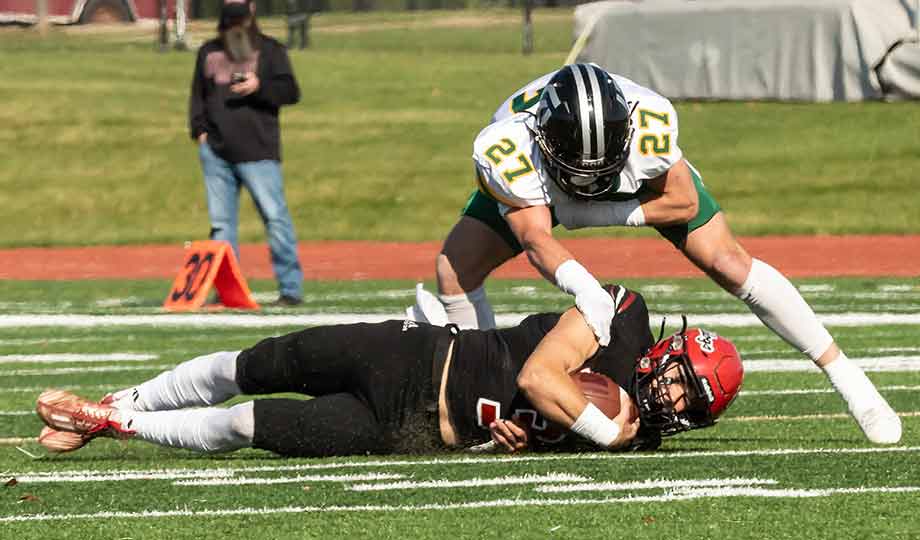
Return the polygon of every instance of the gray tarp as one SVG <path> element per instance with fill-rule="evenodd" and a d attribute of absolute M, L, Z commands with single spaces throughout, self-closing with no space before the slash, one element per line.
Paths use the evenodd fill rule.
<path fill-rule="evenodd" d="M 913 0 L 706 0 L 691 2 L 680 0 L 648 0 L 639 3 L 610 1 L 585 4 L 575 10 L 575 36 L 593 24 L 585 47 L 578 56 L 578 61 L 595 62 L 610 71 L 621 74 L 670 98 L 806 100 L 815 101 L 879 99 L 885 97 L 920 97 L 920 55 L 915 40 Z"/>

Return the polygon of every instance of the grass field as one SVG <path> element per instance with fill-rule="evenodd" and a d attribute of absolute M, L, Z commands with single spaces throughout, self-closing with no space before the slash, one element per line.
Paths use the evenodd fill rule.
<path fill-rule="evenodd" d="M 562 64 L 572 40 L 571 11 L 540 9 L 535 18 L 536 54 L 520 55 L 520 13 L 511 10 L 319 15 L 313 19 L 313 48 L 290 53 L 303 90 L 303 102 L 283 112 L 284 164 L 288 197 L 299 239 L 350 239 L 432 240 L 443 238 L 474 186 L 470 171 L 471 142 L 500 102 L 520 85 Z M 6 52 L 0 73 L 0 187 L 5 195 L 0 246 L 170 242 L 204 238 L 209 230 L 196 150 L 187 137 L 186 107 L 194 53 L 154 53 L 152 28 L 137 30 L 58 30 L 44 42 L 26 30 L 0 29 L 0 48 Z M 741 233 L 917 233 L 917 196 L 914 173 L 920 166 L 920 110 L 912 103 L 810 104 L 740 103 L 680 103 L 681 145 Z M 248 201 L 240 228 L 243 241 L 262 240 L 263 228 Z M 192 35 L 198 42 L 213 35 L 213 22 L 194 24 Z M 270 33 L 282 35 L 280 20 L 264 21 Z M 597 230 L 579 234 L 636 234 L 626 231 Z"/>
<path fill-rule="evenodd" d="M 162 282 L 0 282 L 0 437 L 7 443 L 0 447 L 0 526 L 3 538 L 402 538 L 916 538 L 920 523 L 916 510 L 920 461 L 920 288 L 913 279 L 814 279 L 795 282 L 852 358 L 886 368 L 869 374 L 904 419 L 904 438 L 897 447 L 873 447 L 865 441 L 822 375 L 814 371 L 793 371 L 808 365 L 792 350 L 758 324 L 737 301 L 702 280 L 630 281 L 647 296 L 655 324 L 662 314 L 690 313 L 690 319 L 734 340 L 745 359 L 748 372 L 741 397 L 717 427 L 668 439 L 660 452 L 637 455 L 600 454 L 524 455 L 512 458 L 463 454 L 284 460 L 253 450 L 215 458 L 152 447 L 139 442 L 96 441 L 74 455 L 47 457 L 36 443 L 9 439 L 34 437 L 41 423 L 30 411 L 36 396 L 44 387 L 63 386 L 92 397 L 136 382 L 201 353 L 246 347 L 260 338 L 296 329 L 289 317 L 397 313 L 411 301 L 411 282 L 309 283 L 304 308 L 272 311 L 249 327 L 240 316 L 204 319 L 205 326 L 192 326 L 188 316 L 177 324 L 155 313 L 167 290 Z M 494 281 L 489 292 L 503 320 L 513 319 L 517 313 L 565 308 L 569 299 L 542 281 Z M 125 316 L 151 317 L 147 324 L 120 326 Z M 273 283 L 255 282 L 256 293 L 269 294 Z M 37 319 L 39 314 L 69 319 Z"/>
<path fill-rule="evenodd" d="M 51 456 L 33 441 L 42 425 L 32 411 L 35 398 L 46 387 L 64 387 L 92 398 L 137 383 L 198 354 L 249 347 L 261 338 L 316 324 L 397 317 L 413 300 L 413 282 L 309 282 L 299 308 L 267 308 L 258 316 L 229 313 L 166 316 L 159 309 L 170 285 L 164 281 L 0 282 L 0 538 L 266 538 L 790 538 L 919 538 L 920 529 L 920 286 L 915 279 L 813 279 L 795 283 L 852 359 L 862 365 L 905 422 L 900 445 L 882 448 L 867 443 L 822 374 L 756 320 L 745 306 L 707 280 L 626 280 L 648 297 L 654 328 L 667 315 L 672 329 L 681 315 L 736 342 L 748 371 L 742 395 L 717 427 L 668 439 L 659 452 L 493 456 L 462 453 L 285 460 L 254 450 L 215 457 L 158 448 L 135 441 L 98 440 L 73 455 Z M 444 236 L 473 187 L 469 156 L 472 139 L 501 101 L 520 85 L 562 64 L 572 40 L 571 10 L 537 10 L 535 55 L 520 56 L 520 13 L 510 10 L 316 15 L 312 49 L 290 52 L 305 97 L 283 114 L 286 187 L 299 239 L 436 240 Z M 175 242 L 206 237 L 209 228 L 196 152 L 186 133 L 187 92 L 195 55 L 153 52 L 153 28 L 141 28 L 57 29 L 45 41 L 26 30 L 0 28 L 0 164 L 0 189 L 4 194 L 0 246 Z M 740 233 L 919 233 L 915 171 L 920 169 L 920 110 L 913 104 L 680 103 L 681 144 Z M 525 314 L 566 309 L 572 300 L 544 281 L 492 281 L 487 287 L 501 324 L 513 324 Z M 265 233 L 248 201 L 242 216 L 241 240 L 261 241 Z M 274 281 L 250 282 L 260 302 L 276 298 Z M 213 21 L 191 27 L 196 42 L 212 36 Z M 282 36 L 281 19 L 262 21 L 269 34 Z M 578 234 L 645 234 L 603 230 Z"/>

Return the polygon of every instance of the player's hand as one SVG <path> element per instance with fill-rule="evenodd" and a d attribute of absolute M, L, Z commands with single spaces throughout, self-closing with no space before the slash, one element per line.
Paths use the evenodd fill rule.
<path fill-rule="evenodd" d="M 640 423 L 639 412 L 632 400 L 628 395 L 626 391 L 620 388 L 620 402 L 622 406 L 618 415 L 613 420 L 620 428 L 620 435 L 613 441 L 609 447 L 612 450 L 625 448 L 635 440 L 641 426 Z"/>
<path fill-rule="evenodd" d="M 600 346 L 608 346 L 611 340 L 611 324 L 616 311 L 616 305 L 612 297 L 602 289 L 598 289 L 599 293 L 594 291 L 580 294 L 575 296 L 575 304 L 594 333 Z"/>
<path fill-rule="evenodd" d="M 260 89 L 260 81 L 254 72 L 247 72 L 245 75 L 246 79 L 242 82 L 234 84 L 229 87 L 231 91 L 242 96 L 247 96 L 254 93 Z"/>
<path fill-rule="evenodd" d="M 526 426 L 522 424 L 519 418 L 515 416 L 512 420 L 498 419 L 492 422 L 489 426 L 492 440 L 506 451 L 512 453 L 524 450 L 528 447 L 529 435 L 529 431 Z"/>
<path fill-rule="evenodd" d="M 207 132 L 203 132 L 198 136 L 197 141 L 199 145 L 203 144 L 207 142 Z"/>
<path fill-rule="evenodd" d="M 638 417 L 631 422 L 624 418 L 622 419 L 618 416 L 615 420 L 620 426 L 621 430 L 619 435 L 611 444 L 608 448 L 612 450 L 620 449 L 626 446 L 633 441 L 638 433 L 640 425 L 640 421 Z"/>

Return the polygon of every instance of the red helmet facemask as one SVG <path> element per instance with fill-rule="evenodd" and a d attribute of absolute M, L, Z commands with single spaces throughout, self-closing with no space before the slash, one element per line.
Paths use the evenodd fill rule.
<path fill-rule="evenodd" d="M 687 330 L 685 317 L 682 330 L 667 338 L 659 341 L 637 363 L 633 388 L 643 427 L 658 430 L 663 436 L 672 435 L 683 431 L 711 426 L 738 395 L 743 379 L 743 368 L 739 354 L 731 342 L 711 332 L 696 328 Z M 681 385 L 682 391 L 676 399 L 671 395 L 673 385 Z"/>

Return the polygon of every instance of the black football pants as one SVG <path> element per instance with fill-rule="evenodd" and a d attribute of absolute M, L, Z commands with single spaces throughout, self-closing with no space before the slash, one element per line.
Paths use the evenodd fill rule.
<path fill-rule="evenodd" d="M 440 341 L 449 339 L 449 331 L 444 328 L 401 321 L 388 321 L 383 323 L 341 325 L 310 328 L 280 337 L 266 339 L 239 354 L 235 380 L 244 394 L 300 393 L 315 398 L 310 400 L 288 399 L 258 399 L 254 404 L 255 426 L 253 446 L 287 456 L 323 456 L 410 451 L 416 447 L 429 449 L 437 435 L 436 417 L 425 410 L 431 391 L 432 359 Z"/>

